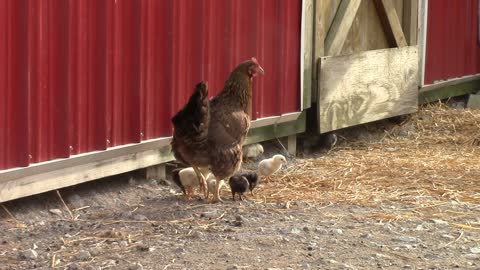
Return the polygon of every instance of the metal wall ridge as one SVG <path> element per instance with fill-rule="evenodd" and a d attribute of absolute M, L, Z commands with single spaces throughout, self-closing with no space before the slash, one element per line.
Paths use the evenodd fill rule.
<path fill-rule="evenodd" d="M 302 0 L 197 0 L 145 0 L 141 1 L 121 0 L 37 0 L 0 0 L 0 101 L 0 170 L 97 151 L 101 151 L 117 146 L 172 136 L 170 118 L 187 100 L 197 82 L 207 79 L 213 96 L 220 91 L 227 76 L 236 64 L 255 56 L 266 71 L 266 75 L 255 78 L 253 100 L 253 120 L 300 111 L 301 97 L 300 80 L 301 28 Z"/>

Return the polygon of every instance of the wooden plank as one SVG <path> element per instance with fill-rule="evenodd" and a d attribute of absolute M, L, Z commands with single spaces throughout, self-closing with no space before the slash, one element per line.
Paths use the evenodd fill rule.
<path fill-rule="evenodd" d="M 160 164 L 158 165 L 152 166 L 145 168 L 145 177 L 148 179 L 155 179 L 159 180 L 162 179 L 166 179 L 166 168 L 165 164 Z"/>
<path fill-rule="evenodd" d="M 325 56 L 325 40 L 328 30 L 331 26 L 337 11 L 342 0 L 315 0 L 314 29 L 314 33 L 315 37 L 314 42 L 314 59 L 318 59 L 320 57 Z M 317 72 L 313 75 L 316 76 Z"/>
<path fill-rule="evenodd" d="M 338 8 L 341 0 L 315 0 L 314 5 L 314 28 L 313 61 L 313 84 L 311 100 L 315 101 L 317 100 L 317 96 L 318 88 L 317 90 L 318 83 L 317 79 L 319 58 L 325 55 L 325 38 L 328 31 L 332 23 Z"/>
<path fill-rule="evenodd" d="M 292 113 L 288 113 L 277 116 L 267 117 L 251 121 L 250 128 L 251 129 L 264 126 L 268 126 L 282 123 L 286 122 L 290 122 L 296 120 L 301 114 L 301 112 L 294 112 Z"/>
<path fill-rule="evenodd" d="M 354 53 L 361 52 L 367 50 L 366 43 L 367 45 L 367 32 L 365 28 L 366 26 L 367 11 L 366 8 L 369 0 L 361 1 L 361 2 L 356 14 L 349 31 L 346 37 L 340 53 L 337 55 L 346 55 Z"/>
<path fill-rule="evenodd" d="M 325 49 L 326 55 L 334 56 L 339 55 L 342 49 L 347 36 L 349 32 L 356 15 L 359 7 L 361 3 L 361 0 L 342 0 L 339 6 L 336 14 L 331 26 L 325 39 Z"/>
<path fill-rule="evenodd" d="M 294 157 L 296 156 L 297 137 L 297 136 L 298 135 L 294 134 L 287 137 L 287 147 L 288 153 Z"/>
<path fill-rule="evenodd" d="M 0 203 L 11 200 L 41 193 L 98 179 L 139 169 L 148 168 L 150 175 L 155 174 L 156 178 L 164 175 L 164 163 L 174 160 L 169 144 L 171 137 L 152 140 L 132 145 L 121 146 L 104 151 L 83 154 L 72 158 L 45 162 L 26 167 L 0 171 Z M 291 114 L 296 120 L 288 122 L 283 122 L 276 125 L 263 126 L 250 129 L 247 140 L 247 144 L 288 136 L 304 132 L 306 127 L 305 111 L 297 115 L 292 113 L 282 118 L 289 119 Z"/>
<path fill-rule="evenodd" d="M 313 71 L 313 54 L 314 32 L 314 0 L 303 0 L 303 4 L 302 8 L 305 9 L 302 11 L 305 18 L 303 19 L 304 27 L 303 25 L 304 33 L 302 42 L 304 43 L 303 50 L 303 99 L 303 109 L 310 108 L 312 101 L 311 97 L 312 93 Z"/>
<path fill-rule="evenodd" d="M 375 0 L 380 18 L 383 24 L 385 32 L 391 43 L 399 47 L 403 47 L 407 46 L 407 44 L 402 28 L 399 18 L 397 15 L 396 10 L 394 4 L 391 0 Z"/>
<path fill-rule="evenodd" d="M 300 114 L 297 120 L 289 122 L 282 123 L 277 125 L 266 126 L 253 129 L 250 129 L 247 137 L 246 144 L 250 144 L 265 141 L 288 136 L 300 133 L 305 132 L 306 128 L 306 113 L 305 111 Z"/>
<path fill-rule="evenodd" d="M 442 81 L 436 81 L 432 84 L 425 85 L 420 88 L 419 92 L 424 92 L 447 87 L 447 86 L 451 86 L 460 85 L 460 84 L 469 82 L 474 81 L 480 81 L 480 74 L 475 74 L 477 75 L 469 75 L 457 78 L 454 78 Z"/>
<path fill-rule="evenodd" d="M 319 125 L 321 133 L 404 114 L 416 112 L 418 103 L 418 46 L 411 46 L 402 48 L 387 49 L 364 52 L 352 55 L 333 57 L 321 57 L 321 67 L 319 71 L 319 98 L 317 102 L 319 107 Z"/>
<path fill-rule="evenodd" d="M 362 1 L 349 33 L 347 37 L 340 55 L 346 55 L 371 50 L 375 50 L 389 48 L 391 47 L 387 39 L 383 25 L 381 21 L 376 7 L 374 2 L 370 0 L 366 1 Z"/>
<path fill-rule="evenodd" d="M 428 0 L 422 0 L 419 4 L 419 14 L 418 19 L 419 29 L 418 40 L 417 42 L 419 46 L 419 56 L 420 54 L 419 61 L 419 84 L 422 88 L 424 85 L 425 68 L 426 50 L 426 45 L 427 29 L 428 25 L 427 21 L 428 15 Z"/>
<path fill-rule="evenodd" d="M 373 1 L 366 1 L 368 6 L 367 9 L 367 22 L 366 33 L 365 33 L 368 44 L 367 46 L 367 50 L 375 50 L 389 48 L 390 46 L 389 42 L 386 36 L 382 22 L 378 13 L 377 7 Z"/>
<path fill-rule="evenodd" d="M 406 0 L 391 0 L 393 5 L 395 8 L 396 13 L 398 18 L 400 22 L 400 25 L 403 25 L 404 7 L 404 1 Z"/>
<path fill-rule="evenodd" d="M 468 103 L 467 104 L 467 108 L 472 109 L 480 109 L 480 94 L 473 94 L 469 95 Z"/>
<path fill-rule="evenodd" d="M 417 45 L 418 33 L 418 0 L 404 0 L 403 25 L 403 30 L 405 34 L 406 39 L 409 45 Z"/>
<path fill-rule="evenodd" d="M 58 169 L 5 181 L 0 181 L 0 202 L 3 202 L 65 187 L 78 184 L 105 177 L 119 174 L 138 169 L 170 161 L 174 159 L 169 146 L 161 149 L 155 149 L 108 159 L 86 163 L 69 167 L 60 168 Z"/>
<path fill-rule="evenodd" d="M 145 141 L 140 143 L 124 145 L 113 147 L 103 151 L 96 151 L 77 155 L 64 159 L 57 159 L 49 161 L 33 164 L 28 167 L 15 168 L 6 170 L 0 171 L 0 182 L 21 178 L 33 175 L 36 175 L 65 168 L 86 164 L 87 163 L 100 162 L 118 157 L 139 153 L 153 149 L 160 149 L 170 144 L 171 137 L 166 138 L 162 138 Z"/>
<path fill-rule="evenodd" d="M 455 85 L 448 85 L 438 88 L 433 89 L 426 91 L 421 90 L 419 93 L 419 103 L 421 104 L 438 101 L 439 100 L 462 95 L 471 94 L 479 90 L 480 88 L 480 80 L 472 80 L 474 81 L 459 82 Z"/>

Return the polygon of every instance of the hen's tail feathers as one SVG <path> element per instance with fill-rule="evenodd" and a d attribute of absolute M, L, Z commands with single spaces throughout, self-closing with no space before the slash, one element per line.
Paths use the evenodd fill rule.
<path fill-rule="evenodd" d="M 198 131 L 201 127 L 199 126 L 202 124 L 208 124 L 210 115 L 209 109 L 208 88 L 208 84 L 205 82 L 200 82 L 195 86 L 194 93 L 190 97 L 188 101 L 184 106 L 177 114 L 173 116 L 171 120 L 173 124 L 175 129 L 182 128 L 194 128 L 194 131 Z"/>
<path fill-rule="evenodd" d="M 175 148 L 186 143 L 189 147 L 198 148 L 205 144 L 207 140 L 208 130 L 210 122 L 210 102 L 208 96 L 208 86 L 207 82 L 200 82 L 195 87 L 194 93 L 191 96 L 188 101 L 180 111 L 171 119 L 174 129 L 173 139 L 171 144 L 173 152 L 176 154 Z"/>
<path fill-rule="evenodd" d="M 179 186 L 183 193 L 186 194 L 186 190 L 182 183 L 181 184 L 179 173 L 181 170 L 181 168 L 177 169 L 174 169 L 172 172 L 172 178 L 175 184 Z"/>

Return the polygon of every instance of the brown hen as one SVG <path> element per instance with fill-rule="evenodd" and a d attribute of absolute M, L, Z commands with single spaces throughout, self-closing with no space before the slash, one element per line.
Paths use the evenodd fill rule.
<path fill-rule="evenodd" d="M 209 102 L 208 97 L 208 87 L 206 83 L 202 82 L 196 85 L 194 92 L 187 103 L 172 119 L 174 130 L 171 146 L 176 159 L 194 168 L 206 193 L 206 183 L 204 177 L 199 171 L 198 167 L 209 167 L 217 180 L 228 180 L 233 175 L 240 169 L 242 160 L 242 149 L 250 124 L 250 117 L 252 94 L 252 79 L 259 73 L 264 74 L 263 70 L 255 58 L 253 58 L 238 65 L 230 74 L 225 83 L 223 90 Z M 214 201 L 221 201 L 219 194 L 219 186 L 217 181 L 214 196 Z"/>

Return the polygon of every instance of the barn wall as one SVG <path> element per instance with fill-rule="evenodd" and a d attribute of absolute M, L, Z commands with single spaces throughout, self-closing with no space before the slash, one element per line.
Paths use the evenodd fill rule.
<path fill-rule="evenodd" d="M 478 42 L 478 0 L 449 1 L 449 0 L 428 1 L 427 34 L 425 64 L 425 84 L 431 84 L 440 81 L 480 73 L 480 48 Z"/>
<path fill-rule="evenodd" d="M 227 75 L 237 63 L 255 56 L 266 71 L 266 75 L 255 79 L 253 119 L 300 111 L 300 54 L 301 0 L 236 0 L 232 1 L 214 0 L 167 0 L 161 1 L 99 0 L 43 0 L 39 1 L 17 0 L 0 0 L 0 111 L 0 170 L 79 154 L 171 135 L 170 117 L 186 102 L 197 81 L 208 80 L 212 95 L 219 93 Z"/>

